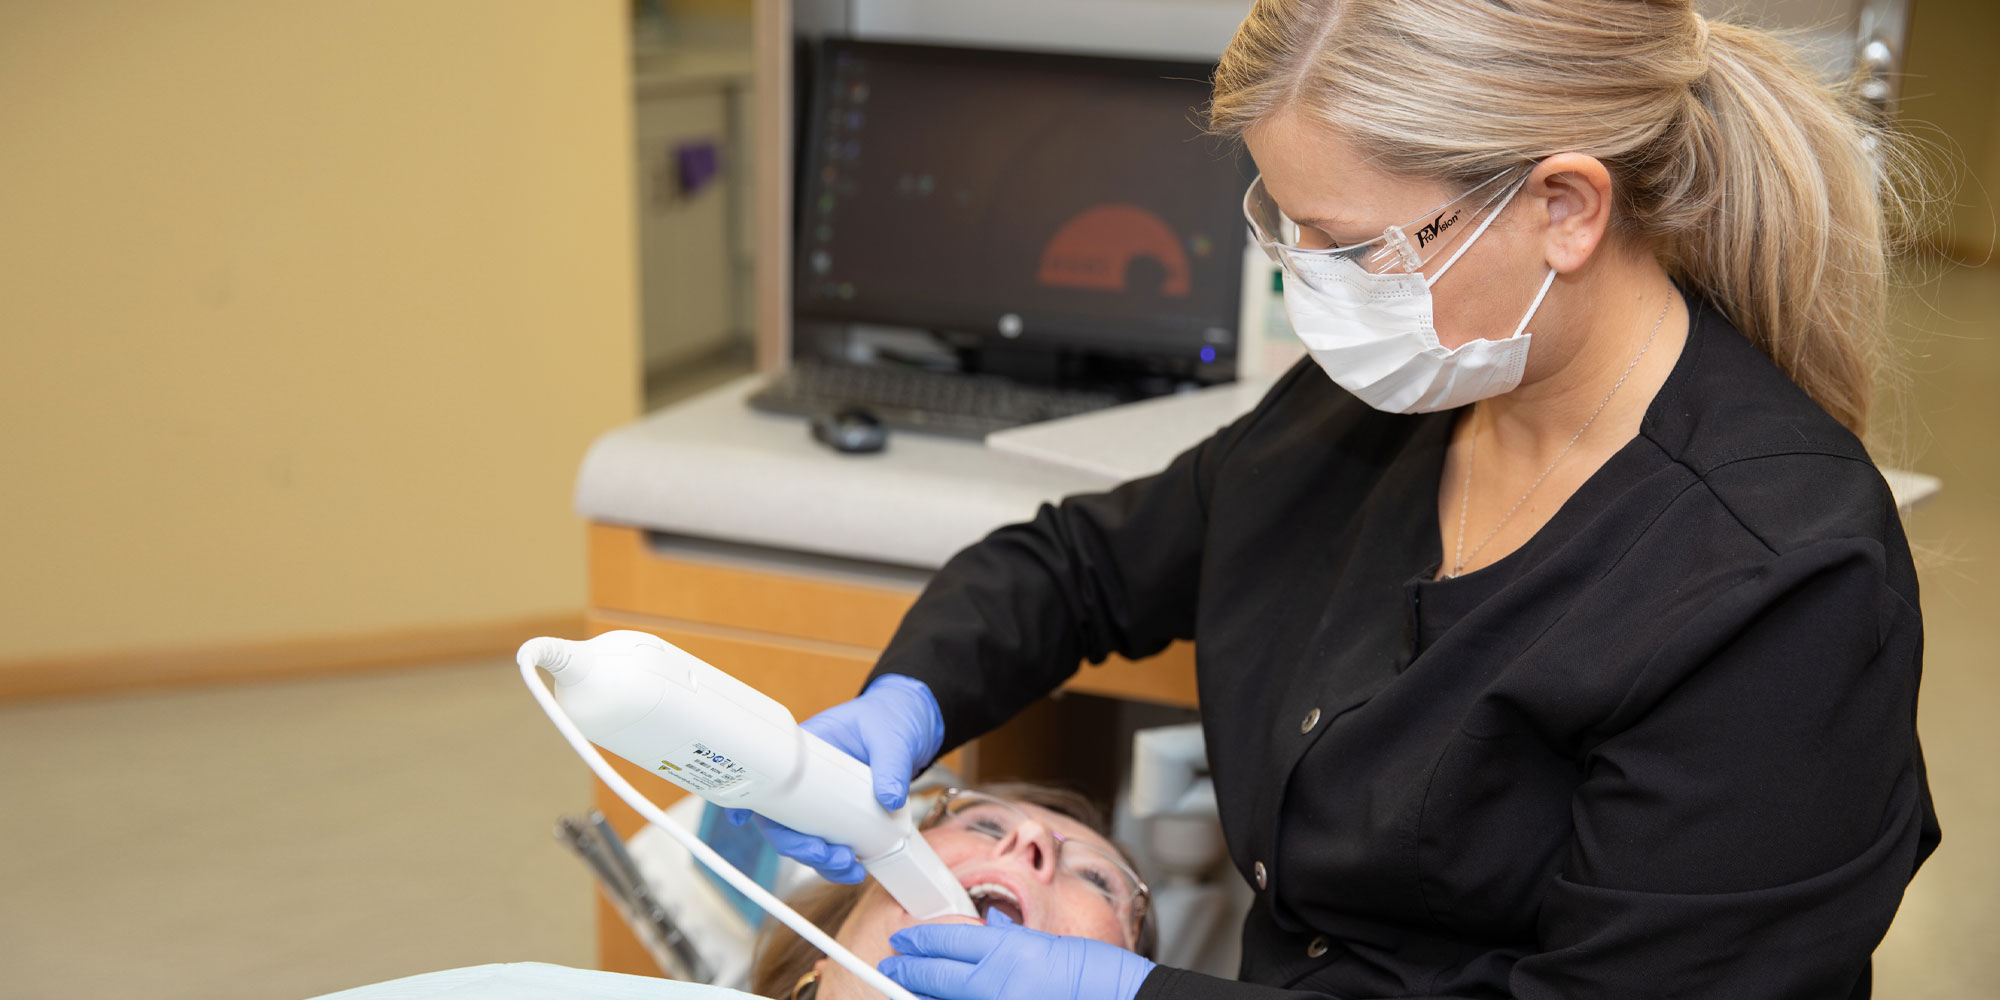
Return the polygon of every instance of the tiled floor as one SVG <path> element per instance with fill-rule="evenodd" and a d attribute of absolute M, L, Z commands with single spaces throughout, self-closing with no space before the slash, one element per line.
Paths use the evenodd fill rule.
<path fill-rule="evenodd" d="M 582 871 L 549 837 L 554 816 L 586 805 L 586 775 L 526 697 L 510 664 L 494 661 L 383 675 L 0 706 L 0 998 L 295 998 L 427 970 L 502 960 L 538 960 L 585 966 L 592 960 L 589 888 Z M 1929 552 L 1924 580 L 1929 646 L 1921 721 L 1947 842 L 1912 887 L 1898 922 L 1878 955 L 1877 995 L 1888 1000 L 1971 1000 L 2000 994 L 2000 780 L 2000 489 L 2000 268 L 1955 274 L 1933 290 L 1919 323 L 1934 333 L 1915 351 L 1911 465 L 1945 478 L 1944 494 L 1909 520 L 1910 535 Z"/>

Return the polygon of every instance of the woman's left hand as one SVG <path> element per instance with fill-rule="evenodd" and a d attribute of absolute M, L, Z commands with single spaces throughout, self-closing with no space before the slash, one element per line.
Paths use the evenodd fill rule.
<path fill-rule="evenodd" d="M 1014 924 L 1003 912 L 993 910 L 984 926 L 967 924 L 923 924 L 905 928 L 890 938 L 897 953 L 879 963 L 881 972 L 913 992 L 942 1000 L 1131 1000 L 1156 964 L 1130 951 L 1095 939 L 1052 935 Z"/>

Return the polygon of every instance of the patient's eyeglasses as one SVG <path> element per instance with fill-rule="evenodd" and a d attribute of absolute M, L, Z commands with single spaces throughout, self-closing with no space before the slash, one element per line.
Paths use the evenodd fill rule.
<path fill-rule="evenodd" d="M 1310 245 L 1309 229 L 1286 216 L 1269 193 L 1260 174 L 1246 190 L 1242 210 L 1255 243 L 1290 276 L 1310 281 L 1310 276 L 1298 273 L 1295 255 L 1353 261 L 1371 273 L 1417 273 L 1425 262 L 1457 234 L 1491 210 L 1527 176 L 1523 168 L 1507 168 L 1405 225 L 1385 227 L 1383 235 L 1361 243 L 1335 247 Z M 1517 183 L 1499 184 L 1503 179 L 1518 175 Z M 1482 202 L 1470 204 L 1483 191 L 1487 195 Z"/>
<path fill-rule="evenodd" d="M 1121 920 L 1133 925 L 1145 910 L 1150 888 L 1123 860 L 1095 845 L 1066 839 L 1052 828 L 1049 832 L 1056 842 L 1056 857 L 1059 873 L 1080 881 L 1111 903 Z M 950 787 L 939 796 L 924 824 L 924 828 L 947 827 L 964 830 L 1000 841 L 1032 818 L 1015 804 L 983 793 Z"/>

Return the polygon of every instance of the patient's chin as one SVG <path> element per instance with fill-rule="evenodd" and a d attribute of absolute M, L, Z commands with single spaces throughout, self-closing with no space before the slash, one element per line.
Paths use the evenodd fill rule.
<path fill-rule="evenodd" d="M 979 918 L 951 914 L 926 920 L 917 919 L 884 894 L 871 894 L 844 924 L 837 939 L 856 953 L 874 961 L 894 953 L 888 938 L 902 929 L 920 924 L 983 924 Z"/>
<path fill-rule="evenodd" d="M 871 882 L 860 901 L 835 934 L 836 940 L 872 967 L 895 952 L 888 939 L 898 930 L 921 923 L 934 924 L 981 924 L 977 918 L 952 915 L 921 921 L 914 918 L 875 884 Z M 879 1000 L 879 995 L 842 966 L 829 959 L 821 963 L 822 976 L 819 1000 L 845 1000 L 849 998 Z"/>

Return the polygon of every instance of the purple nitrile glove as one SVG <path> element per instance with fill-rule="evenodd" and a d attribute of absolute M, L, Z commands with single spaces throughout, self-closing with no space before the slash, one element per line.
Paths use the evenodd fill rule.
<path fill-rule="evenodd" d="M 1119 946 L 1089 938 L 1053 935 L 1017 925 L 997 908 L 989 912 L 986 925 L 946 923 L 912 925 L 891 936 L 891 945 L 899 952 L 878 963 L 880 971 L 914 993 L 942 1000 L 1131 1000 L 1156 964 Z"/>
<path fill-rule="evenodd" d="M 886 674 L 871 682 L 860 696 L 826 710 L 801 723 L 801 727 L 870 766 L 876 800 L 888 810 L 900 808 L 907 800 L 910 779 L 936 756 L 942 744 L 944 725 L 939 705 L 927 685 L 904 675 Z M 727 812 L 728 821 L 740 825 L 752 815 L 769 843 L 781 854 L 814 868 L 831 882 L 860 883 L 866 874 L 849 846 L 829 844 L 823 839 L 798 832 L 742 808 Z"/>

